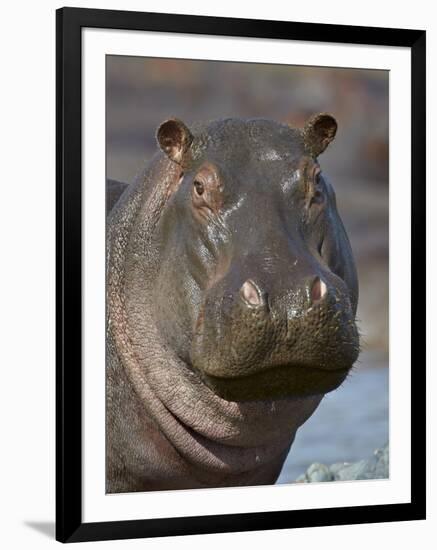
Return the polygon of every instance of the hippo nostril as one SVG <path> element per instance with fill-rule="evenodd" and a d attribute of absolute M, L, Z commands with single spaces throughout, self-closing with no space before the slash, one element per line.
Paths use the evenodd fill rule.
<path fill-rule="evenodd" d="M 257 306 L 261 305 L 262 301 L 261 294 L 259 290 L 251 280 L 247 280 L 242 286 L 240 290 L 241 294 L 243 298 L 248 304 L 253 306 Z"/>
<path fill-rule="evenodd" d="M 326 295 L 327 291 L 327 287 L 325 283 L 318 277 L 316 277 L 311 288 L 311 300 L 313 303 L 318 301 L 320 300 Z"/>

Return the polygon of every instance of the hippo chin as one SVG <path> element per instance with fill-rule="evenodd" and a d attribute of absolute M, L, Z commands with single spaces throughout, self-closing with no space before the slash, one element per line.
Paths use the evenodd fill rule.
<path fill-rule="evenodd" d="M 355 322 L 358 294 L 357 276 L 349 242 L 336 207 L 334 190 L 316 160 L 334 138 L 338 126 L 333 116 L 322 114 L 312 117 L 302 130 L 267 120 L 226 119 L 189 127 L 175 118 L 162 123 L 156 135 L 161 150 L 132 185 L 128 186 L 109 215 L 107 246 L 107 492 L 118 492 L 265 484 L 275 483 L 298 428 L 311 416 L 325 394 L 341 385 L 359 354 L 359 339 Z"/>

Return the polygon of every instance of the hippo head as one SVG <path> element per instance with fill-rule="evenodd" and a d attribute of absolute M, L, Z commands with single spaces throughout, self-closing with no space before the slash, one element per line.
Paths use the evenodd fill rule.
<path fill-rule="evenodd" d="M 158 143 L 171 162 L 178 167 L 178 177 L 157 228 L 157 244 L 161 261 L 155 289 L 155 316 L 159 330 L 178 356 L 219 396 L 230 401 L 260 400 L 324 394 L 338 387 L 346 377 L 359 353 L 359 340 L 355 320 L 358 292 L 356 272 L 349 242 L 337 210 L 334 191 L 316 159 L 336 136 L 337 124 L 332 115 L 320 114 L 311 118 L 301 130 L 268 120 L 225 119 L 189 129 L 181 120 L 172 119 L 162 123 L 157 132 Z"/>

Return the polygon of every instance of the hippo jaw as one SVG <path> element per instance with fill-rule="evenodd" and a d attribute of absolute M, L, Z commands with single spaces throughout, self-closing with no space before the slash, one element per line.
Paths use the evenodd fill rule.
<path fill-rule="evenodd" d="M 288 365 L 270 367 L 264 371 L 241 377 L 217 377 L 203 373 L 201 375 L 205 384 L 220 397 L 229 401 L 254 401 L 270 399 L 279 399 L 291 396 L 307 397 L 315 395 L 325 394 L 338 388 L 346 378 L 349 372 L 350 368 L 342 368 L 328 371 L 311 367 L 307 365 L 290 364 Z"/>

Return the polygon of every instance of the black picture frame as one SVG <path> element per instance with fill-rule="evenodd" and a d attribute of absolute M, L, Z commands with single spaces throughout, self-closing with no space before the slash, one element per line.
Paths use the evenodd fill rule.
<path fill-rule="evenodd" d="M 57 114 L 57 200 L 57 278 L 56 341 L 57 345 L 56 398 L 56 537 L 60 542 L 69 542 L 212 533 L 333 525 L 386 522 L 425 519 L 425 420 L 425 284 L 425 72 L 426 32 L 421 30 L 413 30 L 195 16 L 72 8 L 61 8 L 56 12 Z M 412 117 L 411 123 L 412 239 L 412 312 L 411 401 L 412 405 L 411 432 L 411 503 L 397 504 L 189 517 L 89 523 L 82 523 L 82 445 L 81 414 L 82 296 L 81 275 L 82 271 L 81 156 L 81 80 L 82 59 L 81 32 L 84 27 L 244 37 L 389 46 L 410 48 L 412 79 L 411 95 Z"/>

